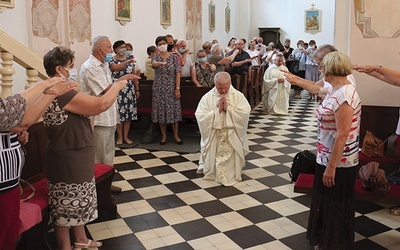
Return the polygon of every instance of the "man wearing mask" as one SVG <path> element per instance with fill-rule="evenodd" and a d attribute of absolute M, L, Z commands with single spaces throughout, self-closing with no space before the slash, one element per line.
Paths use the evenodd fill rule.
<path fill-rule="evenodd" d="M 264 43 L 263 45 L 263 39 L 262 37 L 258 37 L 256 40 L 256 48 L 259 52 L 259 58 L 261 59 L 263 55 L 267 52 L 267 47 Z"/>
<path fill-rule="evenodd" d="M 181 82 L 187 81 L 191 81 L 192 77 L 191 73 L 192 71 L 193 65 L 192 60 L 190 55 L 192 54 L 188 48 L 187 50 L 187 46 L 186 41 L 181 39 L 182 40 L 178 40 L 177 45 L 177 50 L 181 56 L 183 62 L 183 66 L 181 66 Z"/>
<path fill-rule="evenodd" d="M 167 38 L 167 51 L 172 53 L 176 55 L 178 58 L 179 63 L 181 67 L 184 66 L 183 60 L 181 54 L 177 51 L 175 47 L 174 40 L 173 36 L 169 34 L 168 33 L 165 37 Z"/>
<path fill-rule="evenodd" d="M 305 71 L 306 55 L 306 51 L 304 48 L 304 42 L 303 40 L 299 40 L 297 43 L 297 49 L 294 49 L 291 55 L 292 55 L 292 60 L 298 60 L 299 62 L 298 61 L 299 66 L 298 67 L 298 71 L 297 76 L 302 77 L 300 78 L 305 78 Z M 294 87 L 295 93 L 294 98 L 297 99 L 301 99 L 301 94 L 302 88 L 296 86 Z"/>
<path fill-rule="evenodd" d="M 97 36 L 92 43 L 92 49 L 90 57 L 85 61 L 81 67 L 80 76 L 81 77 L 80 81 L 82 92 L 89 95 L 96 96 L 101 96 L 107 92 L 111 88 L 112 84 L 111 72 L 109 68 L 109 63 L 113 56 L 113 50 L 112 45 L 108 37 L 104 36 Z M 112 166 L 115 154 L 115 150 L 114 137 L 115 137 L 116 125 L 119 121 L 116 101 L 108 110 L 92 118 L 93 129 L 95 142 L 95 163 L 106 164 Z M 118 79 L 121 80 L 132 80 L 139 79 L 141 78 L 133 74 L 127 74 Z M 111 188 L 111 192 L 121 192 L 121 188 L 113 186 Z"/>
<path fill-rule="evenodd" d="M 285 38 L 284 44 L 284 48 L 282 52 L 286 61 L 289 59 L 290 61 L 290 58 L 289 58 L 292 53 L 294 49 L 290 47 L 291 41 L 288 37 L 286 40 Z"/>

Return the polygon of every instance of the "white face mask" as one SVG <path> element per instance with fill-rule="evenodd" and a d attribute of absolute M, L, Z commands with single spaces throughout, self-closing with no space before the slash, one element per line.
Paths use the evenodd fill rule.
<path fill-rule="evenodd" d="M 168 47 L 167 44 L 163 44 L 163 45 L 158 46 L 158 50 L 161 52 L 166 52 Z"/>
<path fill-rule="evenodd" d="M 68 80 L 71 81 L 75 81 L 75 82 L 77 81 L 78 73 L 76 68 L 72 68 L 68 70 L 69 74 Z"/>

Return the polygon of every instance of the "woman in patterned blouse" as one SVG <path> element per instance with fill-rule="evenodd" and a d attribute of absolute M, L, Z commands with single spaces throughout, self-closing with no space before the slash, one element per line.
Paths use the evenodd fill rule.
<path fill-rule="evenodd" d="M 55 223 L 55 231 L 59 249 L 70 249 L 70 243 L 69 228 L 71 227 L 75 237 L 74 249 L 96 248 L 102 245 L 101 242 L 95 242 L 88 239 L 83 225 L 97 218 L 97 199 L 94 175 L 94 139 L 89 117 L 102 113 L 113 105 L 120 90 L 126 86 L 127 81 L 123 80 L 112 83 L 105 94 L 100 97 L 91 96 L 74 90 L 56 98 L 46 111 L 44 115 L 44 124 L 47 128 L 47 152 L 46 156 L 47 162 L 47 179 L 50 211 Z M 44 56 L 44 66 L 49 76 L 60 76 L 70 78 L 70 72 L 74 72 L 74 52 L 64 47 L 60 46 L 54 48 Z"/>
<path fill-rule="evenodd" d="M 19 232 L 19 218 L 20 200 L 18 186 L 19 180 L 24 162 L 24 154 L 20 142 L 24 144 L 28 142 L 28 134 L 26 131 L 32 124 L 38 120 L 46 108 L 58 95 L 62 95 L 68 91 L 72 90 L 76 85 L 75 83 L 69 83 L 60 78 L 53 78 L 35 85 L 19 94 L 12 95 L 0 100 L 0 199 L 0 205 L 1 209 L 0 218 L 0 249 L 15 249 L 17 243 Z"/>

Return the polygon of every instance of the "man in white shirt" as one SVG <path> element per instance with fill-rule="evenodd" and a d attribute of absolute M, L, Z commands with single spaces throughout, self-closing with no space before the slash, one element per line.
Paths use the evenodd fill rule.
<path fill-rule="evenodd" d="M 85 61 L 81 67 L 80 76 L 80 82 L 83 93 L 94 96 L 101 96 L 108 91 L 112 84 L 111 72 L 108 63 L 111 59 L 113 55 L 112 45 L 108 37 L 104 36 L 97 36 L 92 43 L 92 49 L 90 57 Z M 119 116 L 117 108 L 117 102 L 115 102 L 108 110 L 96 116 L 92 117 L 92 121 L 94 126 L 95 152 L 95 162 L 102 164 L 113 165 L 113 161 L 115 154 L 115 136 L 116 124 L 119 123 Z M 121 80 L 127 80 L 140 79 L 139 77 L 133 74 L 127 74 L 118 79 Z M 116 192 L 121 191 L 121 189 L 113 186 L 111 190 Z"/>

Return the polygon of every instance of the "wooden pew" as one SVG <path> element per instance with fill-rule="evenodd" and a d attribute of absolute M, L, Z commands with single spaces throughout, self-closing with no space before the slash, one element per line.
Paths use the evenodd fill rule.
<path fill-rule="evenodd" d="M 181 103 L 182 117 L 185 118 L 195 118 L 194 114 L 198 104 L 202 96 L 213 88 L 209 87 L 200 87 L 202 88 L 197 87 L 192 83 L 185 83 L 180 86 L 181 97 L 180 99 Z M 152 81 L 139 81 L 140 89 L 140 97 L 137 102 L 138 115 L 147 116 L 151 116 L 152 100 Z"/>
<path fill-rule="evenodd" d="M 36 191 L 33 197 L 25 202 L 38 206 L 41 210 L 42 221 L 22 233 L 20 239 L 17 249 L 49 249 L 46 240 L 47 227 L 49 219 L 48 198 L 46 174 L 46 132 L 42 122 L 33 125 L 28 130 L 30 137 L 29 143 L 25 144 L 26 154 L 26 161 L 22 173 L 21 178 L 29 182 L 35 187 Z M 95 164 L 94 168 L 95 172 L 96 186 L 98 206 L 99 219 L 107 219 L 116 218 L 117 214 L 117 208 L 110 191 L 110 187 L 114 176 L 114 167 L 101 164 Z M 24 192 L 22 198 L 24 198 L 32 192 L 28 187 L 23 187 Z M 27 213 L 32 212 L 28 210 Z"/>

